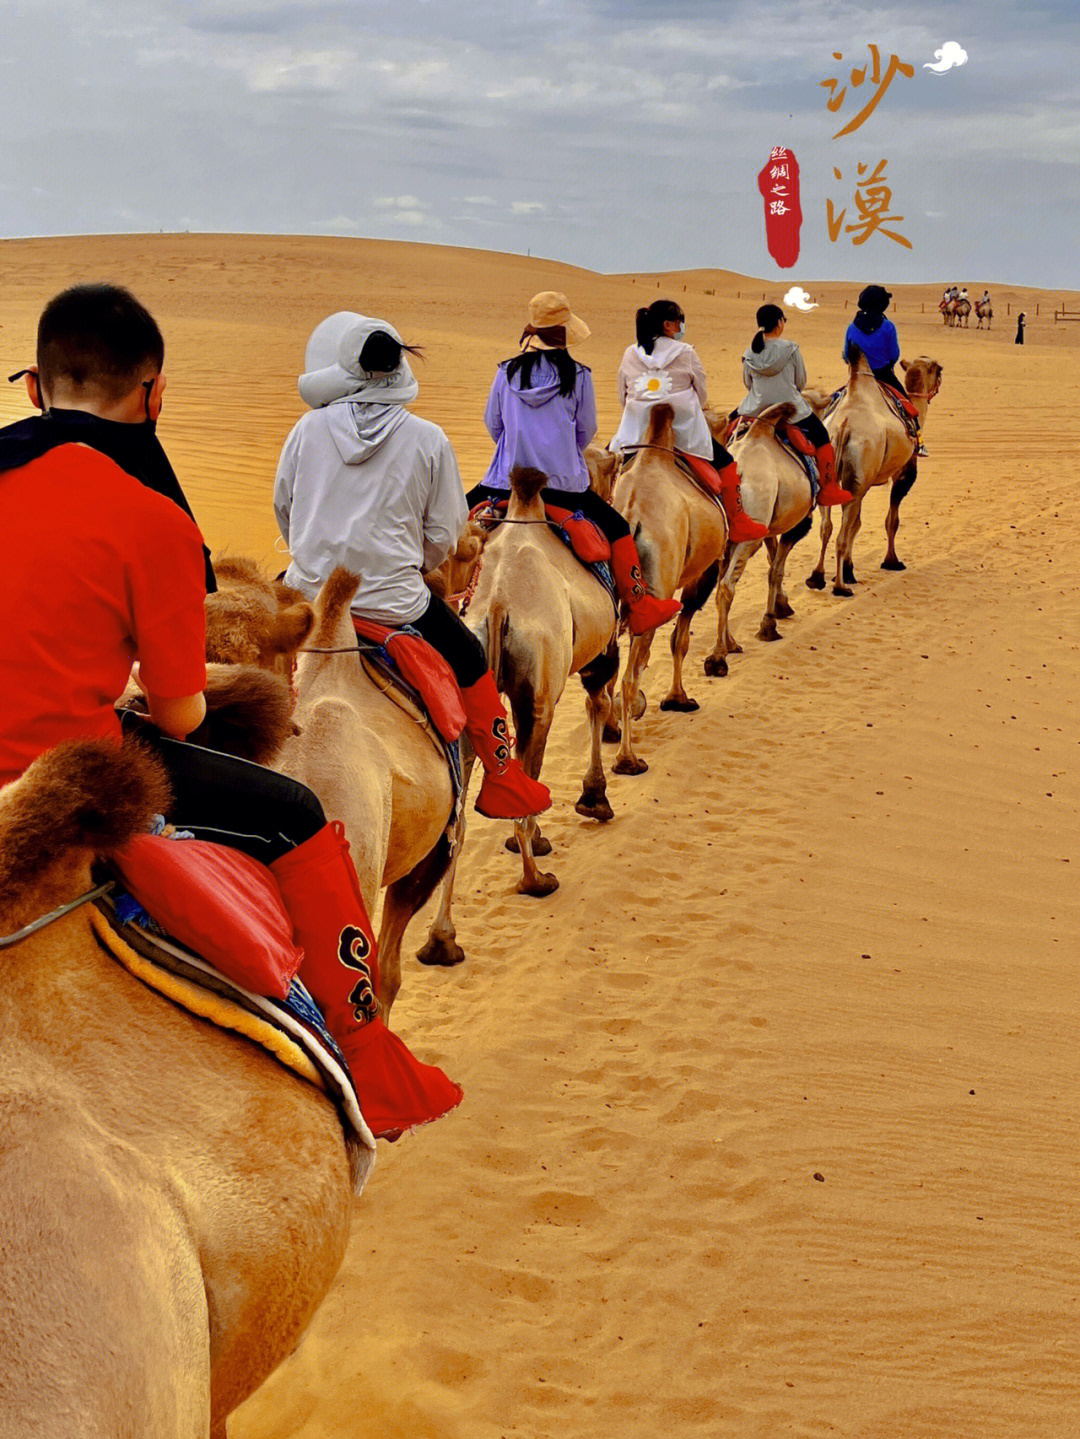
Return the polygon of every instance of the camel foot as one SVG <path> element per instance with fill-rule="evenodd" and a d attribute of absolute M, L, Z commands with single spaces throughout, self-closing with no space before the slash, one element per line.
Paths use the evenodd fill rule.
<path fill-rule="evenodd" d="M 692 712 L 699 709 L 699 703 L 688 696 L 668 696 L 659 703 L 662 711 Z"/>
<path fill-rule="evenodd" d="M 452 936 L 443 937 L 432 934 L 416 955 L 420 963 L 430 966 L 451 967 L 462 963 L 466 957 L 464 951 Z"/>
<path fill-rule="evenodd" d="M 704 660 L 704 672 L 707 677 L 726 677 L 728 673 L 728 664 L 725 656 L 709 654 Z"/>
<path fill-rule="evenodd" d="M 881 565 L 882 570 L 895 571 L 902 571 L 906 570 L 906 565 L 895 556 L 891 558 L 887 557 Z"/>
<path fill-rule="evenodd" d="M 538 830 L 534 835 L 532 848 L 535 856 L 545 856 L 551 853 L 552 849 L 551 842 Z M 505 841 L 504 848 L 513 853 L 521 853 L 516 835 L 512 833 Z"/>
<path fill-rule="evenodd" d="M 766 642 L 773 642 L 781 640 L 783 637 L 777 628 L 775 618 L 771 616 L 765 616 L 763 619 L 759 628 L 758 635 L 759 640 Z"/>
<path fill-rule="evenodd" d="M 588 791 L 584 790 L 575 805 L 575 812 L 583 817 L 605 822 L 613 819 L 614 813 L 604 792 L 596 790 Z"/>
<path fill-rule="evenodd" d="M 853 563 L 850 560 L 843 563 L 843 579 L 845 584 L 853 584 L 857 583 L 853 567 Z"/>
<path fill-rule="evenodd" d="M 843 597 L 853 597 L 853 590 L 845 585 L 835 584 L 832 591 L 834 596 Z"/>
<path fill-rule="evenodd" d="M 823 571 L 814 571 L 805 580 L 806 587 L 815 590 L 823 590 L 826 585 L 825 577 Z"/>
<path fill-rule="evenodd" d="M 647 708 L 647 700 L 644 692 L 639 689 L 634 702 L 632 710 L 632 716 L 634 720 L 640 720 L 645 713 Z"/>
<path fill-rule="evenodd" d="M 629 756 L 616 759 L 612 767 L 614 773 L 625 775 L 639 775 L 649 770 L 646 762 L 636 756 Z"/>
<path fill-rule="evenodd" d="M 606 744 L 617 743 L 621 742 L 622 734 L 621 729 L 618 725 L 605 724 L 603 729 L 602 738 L 602 742 Z"/>
<path fill-rule="evenodd" d="M 524 877 L 517 883 L 517 892 L 532 897 L 546 897 L 559 888 L 559 881 L 554 874 L 538 872 L 534 880 L 528 882 Z"/>
<path fill-rule="evenodd" d="M 795 612 L 789 602 L 784 597 L 777 600 L 775 607 L 775 614 L 777 619 L 784 619 L 793 617 Z"/>

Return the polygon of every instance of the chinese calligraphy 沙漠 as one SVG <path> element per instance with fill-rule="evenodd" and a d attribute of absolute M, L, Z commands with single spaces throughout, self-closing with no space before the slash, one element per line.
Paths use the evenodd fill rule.
<path fill-rule="evenodd" d="M 868 176 L 869 165 L 859 162 L 854 201 L 859 219 L 845 227 L 846 207 L 836 214 L 832 199 L 826 201 L 829 240 L 835 242 L 842 231 L 853 236 L 852 244 L 863 244 L 875 231 L 910 249 L 911 242 L 894 230 L 884 228 L 886 223 L 898 224 L 904 216 L 889 213 L 893 196 L 885 177 L 886 160 L 881 159 Z M 870 83 L 876 88 L 861 110 L 831 138 L 836 140 L 857 130 L 873 112 L 896 75 L 913 78 L 914 66 L 903 62 L 893 53 L 883 72 L 879 47 L 870 43 L 871 65 L 851 68 L 849 83 L 854 92 L 866 82 L 868 68 Z M 834 114 L 841 109 L 848 93 L 848 84 L 838 88 L 840 82 L 836 77 L 818 83 L 829 91 L 827 109 Z M 833 172 L 836 179 L 842 179 L 842 172 L 836 167 Z M 843 59 L 843 52 L 832 52 L 835 60 Z"/>

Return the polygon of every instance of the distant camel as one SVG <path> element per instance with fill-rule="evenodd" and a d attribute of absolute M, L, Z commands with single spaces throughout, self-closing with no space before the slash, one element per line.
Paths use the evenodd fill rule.
<path fill-rule="evenodd" d="M 327 1292 L 345 1252 L 354 1202 L 341 1122 L 330 1099 L 247 1039 L 207 1023 L 151 990 L 110 957 L 96 936 L 94 906 L 84 905 L 4 950 L 4 985 L 0 1016 L 0 1351 L 0 1434 L 28 1439 L 58 1436 L 225 1439 L 227 1416 L 295 1349 Z M 167 807 L 167 785 L 155 760 L 107 741 L 81 741 L 58 746 L 0 792 L 0 934 L 8 935 L 91 889 L 90 858 L 124 843 Z"/>
<path fill-rule="evenodd" d="M 943 298 L 938 307 L 942 315 L 944 323 L 949 326 L 953 325 L 955 318 L 955 308 L 958 302 L 957 300 Z"/>
<path fill-rule="evenodd" d="M 895 538 L 899 523 L 899 505 L 915 482 L 917 471 L 916 442 L 884 394 L 862 354 L 849 371 L 849 380 L 842 398 L 825 422 L 836 450 L 838 483 L 854 495 L 845 507 L 836 549 L 836 573 L 833 595 L 851 596 L 849 585 L 855 582 L 852 548 L 861 523 L 861 507 L 868 489 L 891 482 L 890 506 L 886 520 L 887 553 L 881 567 L 892 571 L 906 568 L 896 555 Z M 942 366 L 928 357 L 918 357 L 910 363 L 899 361 L 906 375 L 907 393 L 918 411 L 921 426 L 925 424 L 928 403 L 941 386 Z M 809 588 L 825 588 L 824 561 L 832 530 L 831 511 L 822 511 L 820 561 L 805 582 Z"/>
<path fill-rule="evenodd" d="M 673 664 L 671 689 L 659 707 L 665 710 L 696 711 L 698 703 L 686 695 L 681 674 L 689 644 L 691 619 L 709 596 L 728 543 L 728 523 L 721 505 L 706 495 L 681 469 L 674 458 L 672 408 L 663 403 L 653 406 L 641 448 L 619 472 L 615 504 L 631 526 L 640 553 L 644 583 L 650 593 L 667 599 L 680 589 L 683 607 L 676 621 L 670 641 Z M 649 768 L 633 750 L 632 723 L 639 710 L 640 681 L 647 664 L 655 630 L 632 637 L 623 678 L 621 743 L 613 769 L 618 774 L 641 774 Z"/>
<path fill-rule="evenodd" d="M 763 411 L 740 437 L 726 442 L 738 465 L 742 506 L 752 518 L 769 527 L 769 537 L 728 545 L 717 590 L 718 629 L 716 646 L 703 662 L 706 675 L 725 676 L 728 672 L 726 655 L 742 651 L 730 632 L 729 617 L 735 589 L 747 563 L 764 542 L 770 559 L 767 605 L 756 636 L 763 641 L 778 641 L 777 619 L 790 617 L 794 612 L 783 589 L 784 568 L 792 547 L 811 529 L 814 500 L 806 470 L 776 438 L 775 425 L 791 418 L 795 406 L 786 402 Z M 706 411 L 711 428 L 721 440 L 727 428 L 726 418 Z"/>
<path fill-rule="evenodd" d="M 958 326 L 968 327 L 971 310 L 972 306 L 969 300 L 965 298 L 961 298 L 955 303 L 954 324 Z"/>
<path fill-rule="evenodd" d="M 990 300 L 984 301 L 978 300 L 975 304 L 975 311 L 977 318 L 977 330 L 982 329 L 984 318 L 986 321 L 986 329 L 990 331 L 993 313 L 992 306 Z"/>

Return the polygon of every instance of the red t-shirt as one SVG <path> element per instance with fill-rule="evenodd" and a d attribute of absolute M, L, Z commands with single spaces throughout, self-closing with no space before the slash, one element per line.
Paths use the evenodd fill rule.
<path fill-rule="evenodd" d="M 192 520 L 172 501 L 148 489 L 99 452 L 79 443 L 59 446 L 25 467 L 0 473 L 0 528 L 5 541 L 0 577 L 0 786 L 17 777 L 39 754 L 66 739 L 121 735 L 113 705 L 126 686 L 133 660 L 138 659 L 146 689 L 165 699 L 197 694 L 205 687 L 204 561 L 201 535 Z"/>

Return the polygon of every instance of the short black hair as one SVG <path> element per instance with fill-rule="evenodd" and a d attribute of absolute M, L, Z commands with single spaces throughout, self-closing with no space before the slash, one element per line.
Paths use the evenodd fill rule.
<path fill-rule="evenodd" d="M 160 371 L 164 357 L 164 341 L 159 327 L 147 309 L 127 290 L 111 283 L 80 284 L 64 290 L 50 301 L 40 316 L 37 339 L 37 364 L 42 385 L 51 390 L 59 381 L 79 390 L 94 389 L 113 401 L 122 398 L 141 381 L 148 366 Z"/>

